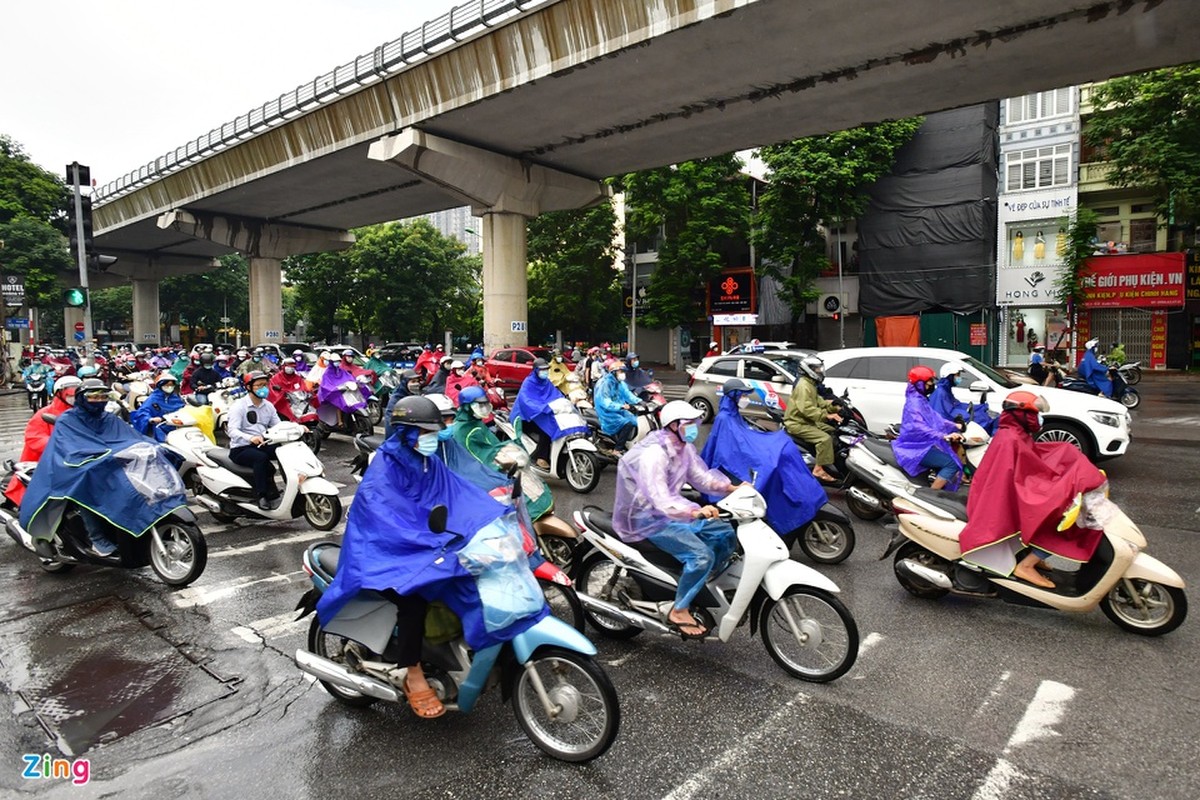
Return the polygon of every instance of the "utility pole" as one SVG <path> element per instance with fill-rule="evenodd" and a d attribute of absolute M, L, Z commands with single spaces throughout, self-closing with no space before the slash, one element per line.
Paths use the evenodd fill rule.
<path fill-rule="evenodd" d="M 843 263 L 841 245 L 841 233 L 842 221 L 839 219 L 838 224 L 836 241 L 837 251 L 838 279 L 838 300 L 841 305 L 840 312 L 838 316 L 839 328 L 839 345 L 841 349 L 846 349 L 844 324 L 846 312 L 844 297 L 845 299 L 843 272 Z"/>
<path fill-rule="evenodd" d="M 85 181 L 90 185 L 90 168 L 80 165 L 77 161 L 67 166 L 68 179 L 73 189 L 75 228 L 77 243 L 77 257 L 80 285 L 83 291 L 85 301 L 83 307 L 83 356 L 87 357 L 91 354 L 89 350 L 93 335 L 90 298 L 87 267 L 88 263 L 87 242 L 91 234 L 85 234 L 85 225 L 81 187 Z"/>

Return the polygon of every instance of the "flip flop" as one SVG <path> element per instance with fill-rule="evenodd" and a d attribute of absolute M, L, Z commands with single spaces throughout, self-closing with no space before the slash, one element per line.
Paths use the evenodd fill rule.
<path fill-rule="evenodd" d="M 839 480 L 831 476 L 827 478 L 822 478 L 814 474 L 812 475 L 817 481 L 823 485 L 829 486 L 833 486 L 839 484 Z"/>
<path fill-rule="evenodd" d="M 405 695 L 412 711 L 419 717 L 423 719 L 432 719 L 442 716 L 446 710 L 444 706 L 438 698 L 436 693 L 432 688 L 416 691 L 410 690 L 405 681 Z"/>
<path fill-rule="evenodd" d="M 684 639 L 693 639 L 697 640 L 706 638 L 711 631 L 698 622 L 677 622 L 667 618 L 667 625 Z M 698 629 L 700 633 L 688 633 L 683 628 L 691 628 Z"/>

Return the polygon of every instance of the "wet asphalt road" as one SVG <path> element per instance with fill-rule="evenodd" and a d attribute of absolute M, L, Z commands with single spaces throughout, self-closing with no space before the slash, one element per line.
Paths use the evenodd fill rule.
<path fill-rule="evenodd" d="M 305 644 L 306 622 L 292 623 L 291 609 L 307 586 L 299 555 L 322 535 L 298 521 L 238 527 L 200 515 L 210 549 L 207 571 L 193 586 L 171 592 L 148 569 L 130 573 L 81 567 L 66 575 L 43 574 L 33 558 L 7 539 L 0 543 L 0 580 L 7 589 L 0 610 L 0 795 L 175 797 L 626 797 L 1193 798 L 1200 796 L 1198 622 L 1195 618 L 1167 637 L 1148 639 L 1123 633 L 1098 611 L 1078 616 L 968 599 L 916 600 L 900 589 L 887 562 L 877 562 L 889 535 L 879 524 L 856 521 L 857 548 L 845 563 L 822 570 L 840 585 L 864 643 L 852 672 L 830 685 L 805 684 L 788 677 L 742 628 L 728 644 L 688 643 L 645 635 L 624 643 L 592 636 L 622 702 L 622 733 L 606 756 L 582 768 L 547 759 L 526 740 L 500 695 L 485 695 L 475 712 L 423 723 L 401 708 L 347 709 L 293 667 L 291 653 Z M 1199 383 L 1146 380 L 1130 455 L 1106 464 L 1117 500 L 1148 536 L 1150 552 L 1191 580 L 1200 575 L 1200 422 Z M 76 787 L 61 779 L 22 779 L 23 753 L 88 758 L 90 784 Z M 27 413 L 19 395 L 0 398 L 0 453 L 15 453 Z M 335 435 L 320 452 L 330 476 L 351 499 L 349 441 Z M 555 485 L 560 517 L 588 503 L 611 506 L 612 470 L 586 498 Z"/>

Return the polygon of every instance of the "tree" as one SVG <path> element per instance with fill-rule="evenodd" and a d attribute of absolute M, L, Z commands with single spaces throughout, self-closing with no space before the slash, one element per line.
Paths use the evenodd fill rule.
<path fill-rule="evenodd" d="M 248 262 L 241 254 L 223 255 L 220 268 L 202 273 L 170 277 L 161 281 L 159 288 L 159 302 L 161 311 L 189 327 L 188 345 L 196 343 L 197 328 L 204 328 L 207 335 L 213 337 L 217 329 L 225 326 L 220 321 L 226 314 L 231 320 L 229 327 L 244 330 L 249 329 L 249 300 Z"/>
<path fill-rule="evenodd" d="M 27 216 L 39 221 L 53 225 L 61 231 L 65 231 L 66 211 L 71 197 L 62 179 L 30 161 L 22 147 L 8 136 L 0 134 L 0 223 L 6 223 L 18 216 Z"/>
<path fill-rule="evenodd" d="M 1059 223 L 1060 227 L 1067 227 L 1066 249 L 1062 255 L 1064 269 L 1055 282 L 1054 289 L 1060 299 L 1069 310 L 1078 310 L 1083 308 L 1085 301 L 1084 280 L 1089 273 L 1086 264 L 1087 259 L 1095 252 L 1098 215 L 1090 209 L 1079 207 L 1073 220 L 1063 218 Z"/>
<path fill-rule="evenodd" d="M 132 285 L 122 285 L 103 290 L 93 291 L 91 295 L 91 308 L 92 318 L 97 329 L 112 328 L 124 328 L 132 317 Z"/>
<path fill-rule="evenodd" d="M 892 170 L 896 151 L 913 137 L 923 119 L 918 118 L 872 124 L 841 132 L 805 138 L 762 148 L 758 155 L 768 167 L 767 185 L 760 197 L 755 229 L 755 241 L 761 252 L 762 272 L 776 279 L 795 319 L 802 313 L 806 304 L 817 297 L 814 288 L 816 277 L 828 267 L 825 236 L 820 226 L 861 216 L 868 206 L 867 188 Z"/>
<path fill-rule="evenodd" d="M 528 221 L 529 280 L 528 284 L 530 341 L 546 341 L 561 329 L 568 341 L 599 341 L 619 333 L 621 293 L 614 268 L 616 219 L 612 203 L 605 203 L 591 208 L 547 213 Z"/>
<path fill-rule="evenodd" d="M 1200 64 L 1189 64 L 1109 80 L 1093 89 L 1093 104 L 1097 110 L 1087 123 L 1083 136 L 1085 144 L 1102 150 L 1113 167 L 1107 181 L 1116 186 L 1145 188 L 1153 192 L 1159 216 L 1170 221 L 1200 223 Z"/>
<path fill-rule="evenodd" d="M 670 327 L 695 320 L 700 315 L 698 305 L 708 281 L 728 265 L 726 254 L 732 241 L 746 238 L 748 231 L 750 198 L 746 183 L 740 174 L 743 164 L 734 153 L 626 175 L 623 182 L 626 193 L 628 234 L 635 240 L 662 239 L 657 247 L 658 264 L 648 289 L 646 323 L 653 327 Z"/>

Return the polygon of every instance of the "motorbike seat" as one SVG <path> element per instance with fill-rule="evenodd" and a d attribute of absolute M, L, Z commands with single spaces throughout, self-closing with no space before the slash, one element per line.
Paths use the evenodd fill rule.
<path fill-rule="evenodd" d="M 586 521 L 601 531 L 618 539 L 621 538 L 614 529 L 612 514 L 593 507 L 588 507 L 583 510 L 583 515 Z"/>
<path fill-rule="evenodd" d="M 360 441 L 369 452 L 377 451 L 382 446 L 386 439 L 386 436 L 382 434 L 375 434 L 373 435 L 360 435 L 356 437 L 356 441 Z"/>
<path fill-rule="evenodd" d="M 242 477 L 253 479 L 254 475 L 254 471 L 252 467 L 247 467 L 233 462 L 229 455 L 230 451 L 224 448 L 213 448 L 205 452 L 206 456 L 221 466 Z"/>
<path fill-rule="evenodd" d="M 950 513 L 958 520 L 967 522 L 967 496 L 961 493 L 919 487 L 914 490 L 914 494 L 926 502 Z"/>
<path fill-rule="evenodd" d="M 902 470 L 896 459 L 890 443 L 882 440 L 875 440 L 867 438 L 862 440 L 861 444 L 870 452 L 884 462 Z"/>
<path fill-rule="evenodd" d="M 341 547 L 337 546 L 326 546 L 317 551 L 317 565 L 331 578 L 335 576 L 340 558 Z"/>
<path fill-rule="evenodd" d="M 583 512 L 584 518 L 589 524 L 621 541 L 628 546 L 647 556 L 651 562 L 664 566 L 678 568 L 679 563 L 678 559 L 654 545 L 650 540 L 626 541 L 615 531 L 612 522 L 612 514 L 601 510 L 595 507 L 586 507 Z"/>

